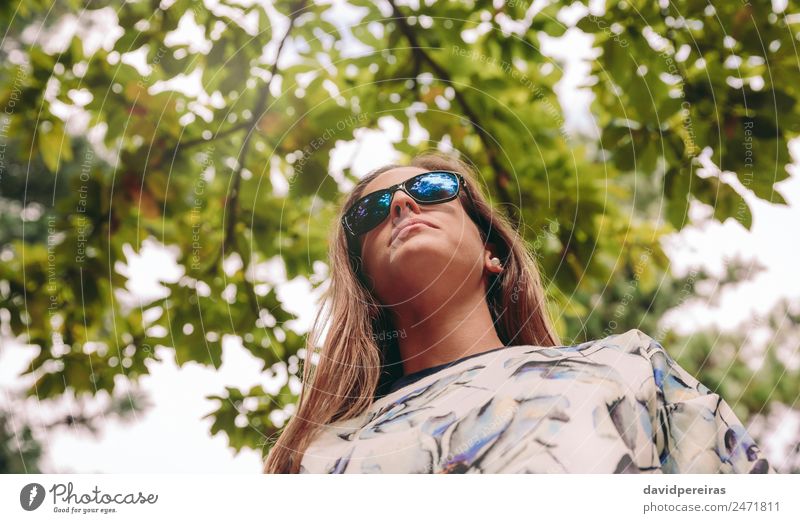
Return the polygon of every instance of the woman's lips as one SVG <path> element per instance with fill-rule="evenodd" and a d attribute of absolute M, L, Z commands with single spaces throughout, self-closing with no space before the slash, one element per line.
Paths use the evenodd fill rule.
<path fill-rule="evenodd" d="M 411 231 L 406 229 L 417 229 L 417 226 L 424 226 L 433 228 L 437 228 L 432 224 L 424 220 L 416 219 L 412 219 L 409 224 L 404 224 L 392 231 L 390 242 L 391 245 L 396 239 L 406 237 Z"/>
<path fill-rule="evenodd" d="M 426 227 L 431 227 L 425 223 L 419 222 L 420 223 L 415 223 L 407 226 L 400 230 L 400 231 L 395 237 L 393 241 L 404 238 L 410 234 L 410 233 L 419 228 Z"/>

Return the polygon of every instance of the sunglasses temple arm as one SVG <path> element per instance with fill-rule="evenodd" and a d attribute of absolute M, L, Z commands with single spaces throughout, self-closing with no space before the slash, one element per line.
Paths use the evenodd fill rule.
<path fill-rule="evenodd" d="M 467 194 L 469 200 L 473 211 L 477 211 L 477 207 L 471 193 L 471 191 L 462 177 L 460 180 L 461 185 L 462 185 L 464 190 Z"/>

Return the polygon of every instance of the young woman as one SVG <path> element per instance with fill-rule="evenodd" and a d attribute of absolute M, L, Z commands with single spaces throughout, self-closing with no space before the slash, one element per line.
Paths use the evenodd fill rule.
<path fill-rule="evenodd" d="M 321 309 L 307 342 L 308 355 L 297 409 L 270 451 L 264 471 L 270 473 L 301 472 L 317 473 L 524 472 L 636 473 L 643 472 L 775 472 L 726 402 L 683 370 L 656 341 L 637 329 L 572 346 L 561 346 L 550 320 L 536 262 L 517 233 L 503 216 L 494 212 L 474 181 L 475 173 L 462 161 L 437 152 L 415 157 L 410 165 L 386 165 L 363 178 L 347 197 L 330 245 L 331 284 L 328 290 L 329 307 Z M 316 344 L 324 327 L 329 328 L 319 351 Z"/>

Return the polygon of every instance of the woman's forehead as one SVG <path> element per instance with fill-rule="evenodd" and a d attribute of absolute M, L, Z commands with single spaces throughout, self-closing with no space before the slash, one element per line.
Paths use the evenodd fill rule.
<path fill-rule="evenodd" d="M 429 170 L 419 167 L 405 166 L 391 169 L 378 175 L 366 185 L 362 193 L 364 195 L 382 189 L 387 188 L 417 174 L 425 173 Z"/>

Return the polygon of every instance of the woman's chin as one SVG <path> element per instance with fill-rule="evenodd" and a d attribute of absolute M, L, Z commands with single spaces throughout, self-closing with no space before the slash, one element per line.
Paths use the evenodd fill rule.
<path fill-rule="evenodd" d="M 405 260 L 410 257 L 419 257 L 423 258 L 420 262 L 431 261 L 431 258 L 438 258 L 446 255 L 446 260 L 450 257 L 439 240 L 423 234 L 416 234 L 396 239 L 390 246 L 390 256 L 393 261 L 401 257 Z"/>
<path fill-rule="evenodd" d="M 417 279 L 434 279 L 439 278 L 446 272 L 450 272 L 448 264 L 452 270 L 453 262 L 453 254 L 444 251 L 440 245 L 426 245 L 424 241 L 414 245 L 408 244 L 391 253 L 389 261 L 389 272 L 395 281 L 408 278 Z"/>

